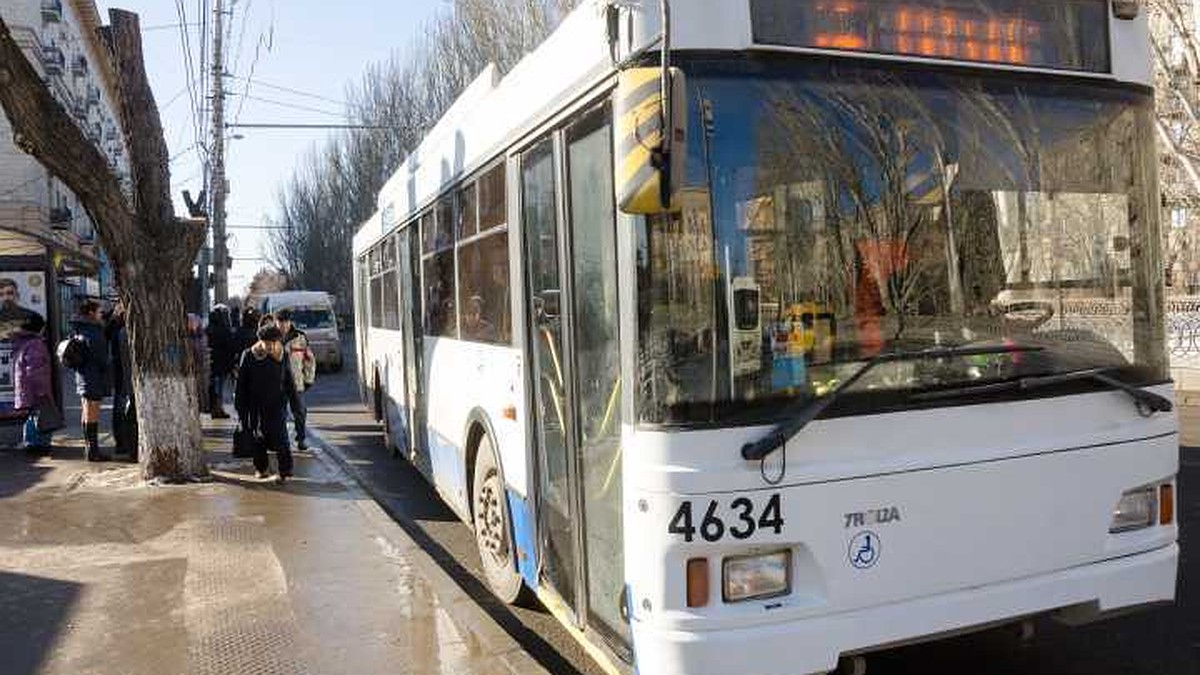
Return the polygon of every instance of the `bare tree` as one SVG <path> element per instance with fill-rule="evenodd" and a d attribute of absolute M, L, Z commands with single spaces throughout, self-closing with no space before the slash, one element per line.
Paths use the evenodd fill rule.
<path fill-rule="evenodd" d="M 389 61 L 368 66 L 360 82 L 347 89 L 351 122 L 372 128 L 351 131 L 309 154 L 278 193 L 278 214 L 268 253 L 271 263 L 286 272 L 295 286 L 333 291 L 339 298 L 352 298 L 351 243 L 354 231 L 375 211 L 377 193 L 406 156 L 477 75 L 491 62 L 506 71 L 541 42 L 579 0 L 455 0 L 453 10 L 435 18 L 405 56 L 393 56 Z"/>
<path fill-rule="evenodd" d="M 133 194 L 125 194 L 100 151 L 87 138 L 54 97 L 12 37 L 7 25 L 0 18 L 0 103 L 11 122 L 17 146 L 41 162 L 77 195 L 97 227 L 102 246 L 113 263 L 120 295 L 128 312 L 135 399 L 153 404 L 137 405 L 141 469 L 145 479 L 183 480 L 207 474 L 197 408 L 197 398 L 189 353 L 185 346 L 185 290 L 193 262 L 205 236 L 205 221 L 176 219 L 169 191 L 168 155 L 158 112 L 144 69 L 139 21 L 136 14 L 112 9 L 106 36 L 116 67 L 119 95 L 117 104 L 131 158 Z"/>
<path fill-rule="evenodd" d="M 1148 0 L 1155 68 L 1156 104 L 1156 127 L 1159 144 L 1159 175 L 1166 222 L 1172 223 L 1173 228 L 1164 228 L 1164 263 L 1169 287 L 1200 286 L 1200 258 L 1196 246 L 1200 241 L 1200 220 L 1196 217 L 1200 204 L 1200 34 L 1196 0 Z"/>

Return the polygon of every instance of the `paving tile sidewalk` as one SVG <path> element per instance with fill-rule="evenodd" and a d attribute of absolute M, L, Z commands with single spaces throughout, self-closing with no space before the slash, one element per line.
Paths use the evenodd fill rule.
<path fill-rule="evenodd" d="M 205 430 L 214 472 L 212 483 L 154 488 L 140 485 L 136 467 L 117 463 L 97 465 L 83 462 L 77 431 L 61 434 L 53 458 L 30 458 L 18 451 L 0 452 L 0 674 L 9 675 L 331 673 L 498 673 L 545 672 L 334 464 L 316 451 L 297 454 L 297 478 L 283 486 L 255 479 L 249 462 L 228 456 L 230 424 L 209 423 Z"/>

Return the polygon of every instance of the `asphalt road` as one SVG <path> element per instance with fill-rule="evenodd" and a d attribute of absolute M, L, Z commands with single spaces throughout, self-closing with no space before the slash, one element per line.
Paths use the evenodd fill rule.
<path fill-rule="evenodd" d="M 1200 449 L 1182 451 L 1180 506 L 1183 548 L 1177 604 L 1073 629 L 1048 620 L 1038 621 L 1034 638 L 1022 642 L 1013 629 L 995 629 L 931 643 L 884 651 L 868 656 L 868 673 L 894 675 L 918 673 L 935 675 L 1200 675 L 1200 591 L 1194 581 L 1200 577 L 1200 555 L 1189 555 L 1188 542 L 1200 520 L 1200 492 L 1194 496 L 1188 485 L 1200 485 Z M 360 402 L 351 362 L 342 374 L 323 374 L 308 396 L 311 424 L 326 440 L 338 446 L 369 493 L 419 542 L 476 602 L 550 672 L 566 675 L 602 673 L 554 618 L 541 608 L 510 608 L 495 601 L 485 587 L 471 531 L 446 508 L 424 479 L 405 460 L 393 459 L 382 443 L 382 433 Z"/>

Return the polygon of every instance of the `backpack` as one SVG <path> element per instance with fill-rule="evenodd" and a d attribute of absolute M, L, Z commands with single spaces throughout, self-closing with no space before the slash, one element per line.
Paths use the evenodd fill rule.
<path fill-rule="evenodd" d="M 86 339 L 82 335 L 76 334 L 61 341 L 56 348 L 56 354 L 62 366 L 71 370 L 79 370 L 86 364 L 90 357 L 90 348 Z"/>

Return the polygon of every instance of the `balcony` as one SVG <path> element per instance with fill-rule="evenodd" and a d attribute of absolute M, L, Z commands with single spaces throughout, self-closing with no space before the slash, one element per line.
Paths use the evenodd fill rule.
<path fill-rule="evenodd" d="M 89 67 L 88 62 L 85 56 L 81 55 L 76 57 L 72 60 L 72 72 L 75 77 L 86 77 L 89 71 Z"/>
<path fill-rule="evenodd" d="M 63 6 L 60 0 L 42 0 L 41 7 L 42 19 L 44 23 L 58 23 L 62 21 L 63 15 Z"/>
<path fill-rule="evenodd" d="M 72 211 L 66 207 L 58 207 L 50 209 L 49 217 L 51 229 L 62 231 L 69 230 L 73 217 Z"/>
<path fill-rule="evenodd" d="M 65 66 L 65 58 L 61 49 L 52 44 L 47 46 L 42 46 L 42 61 L 46 74 L 52 76 L 61 75 Z"/>

